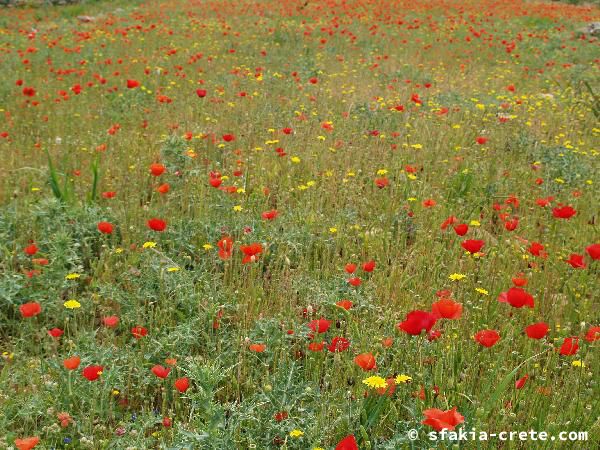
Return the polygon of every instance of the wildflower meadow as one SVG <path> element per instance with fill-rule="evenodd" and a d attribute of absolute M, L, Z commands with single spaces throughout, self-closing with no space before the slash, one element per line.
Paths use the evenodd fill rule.
<path fill-rule="evenodd" d="M 309 450 L 480 449 L 594 449 L 600 447 L 600 38 L 589 25 L 600 20 L 598 5 L 518 0 L 98 0 L 71 3 L 0 1 L 0 449 L 305 449 Z"/>

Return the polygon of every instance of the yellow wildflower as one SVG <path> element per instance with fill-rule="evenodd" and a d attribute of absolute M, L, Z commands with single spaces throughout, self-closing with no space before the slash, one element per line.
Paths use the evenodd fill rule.
<path fill-rule="evenodd" d="M 372 376 L 363 380 L 362 383 L 368 386 L 368 387 L 377 389 L 378 388 L 386 388 L 388 385 L 385 379 L 379 376 Z"/>
<path fill-rule="evenodd" d="M 81 305 L 78 301 L 74 299 L 67 300 L 69 301 L 64 302 L 64 307 L 68 309 L 76 309 L 81 307 Z"/>
<path fill-rule="evenodd" d="M 450 275 L 449 274 L 449 279 L 453 281 L 459 281 L 467 277 L 466 276 L 466 275 L 458 273 L 454 273 Z"/>
<path fill-rule="evenodd" d="M 395 381 L 396 384 L 405 383 L 412 381 L 412 377 L 402 374 L 396 377 L 394 381 Z"/>

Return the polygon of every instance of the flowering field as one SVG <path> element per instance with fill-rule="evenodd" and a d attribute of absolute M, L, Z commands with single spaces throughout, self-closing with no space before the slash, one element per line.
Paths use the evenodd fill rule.
<path fill-rule="evenodd" d="M 0 448 L 177 449 L 396 449 L 455 448 L 452 441 L 431 440 L 432 431 L 487 431 L 587 432 L 586 442 L 460 441 L 461 448 L 598 448 L 600 436 L 600 267 L 599 194 L 600 40 L 581 29 L 600 17 L 599 8 L 552 3 L 443 0 L 263 0 L 148 1 L 144 2 L 98 2 L 86 7 L 0 9 L 0 384 Z"/>

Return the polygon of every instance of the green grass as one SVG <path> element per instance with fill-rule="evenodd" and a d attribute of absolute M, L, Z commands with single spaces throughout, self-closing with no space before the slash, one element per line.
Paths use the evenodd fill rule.
<path fill-rule="evenodd" d="M 459 448 L 596 448 L 599 438 L 598 342 L 589 330 L 599 325 L 598 262 L 586 248 L 598 243 L 598 40 L 582 39 L 575 30 L 600 17 L 598 9 L 546 3 L 406 1 L 325 3 L 288 0 L 281 2 L 100 2 L 56 8 L 0 9 L 0 62 L 6 73 L 0 81 L 0 403 L 0 450 L 25 437 L 39 436 L 38 448 L 333 449 L 345 436 L 354 435 L 360 449 L 453 448 L 453 443 L 429 441 L 424 410 L 456 408 L 465 419 L 457 430 L 588 432 L 586 442 L 461 442 Z M 396 327 L 413 310 L 430 311 L 442 290 L 463 308 L 460 318 L 437 320 L 438 339 L 409 335 Z M 535 301 L 535 308 L 515 308 L 497 299 L 521 276 Z M 388 397 L 362 383 L 369 376 L 392 377 L 408 375 Z M 484 328 L 498 331 L 502 338 L 488 349 L 472 338 Z M 523 328 L 541 320 L 550 326 L 542 340 L 528 339 Z M 464 238 L 440 226 L 451 216 L 470 227 Z M 364 352 L 374 355 L 377 367 L 365 372 L 353 359 Z M 481 254 L 471 255 L 460 246 L 466 238 L 485 241 Z M 568 337 L 579 337 L 579 350 L 572 356 L 558 352 Z M 254 262 L 243 263 L 243 245 L 262 244 Z M 228 235 L 234 242 L 230 258 L 219 258 L 219 241 Z M 555 218 L 552 210 L 564 204 L 578 211 L 570 220 Z M 93 365 L 105 366 L 98 380 L 88 382 L 81 369 Z M 43 310 L 34 317 L 23 317 L 19 306 L 36 301 Z M 315 334 L 307 325 L 320 317 L 330 321 L 328 332 Z M 334 353 L 327 349 L 336 336 L 350 340 L 349 349 Z M 82 359 L 77 370 L 67 371 L 62 361 L 76 355 Z M 190 387 L 184 394 L 173 387 L 176 379 L 189 377 Z M 150 371 L 157 364 L 172 368 L 165 380 Z M 167 221 L 162 233 L 147 226 L 152 217 Z M 544 245 L 547 258 L 527 250 L 534 241 Z M 564 261 L 581 254 L 586 268 L 575 268 Z M 152 163 L 164 164 L 166 171 L 156 177 L 149 172 Z M 148 335 L 136 340 L 131 329 L 145 326 Z M 120 318 L 115 328 L 103 323 L 110 315 Z M 112 233 L 100 233 L 100 222 L 112 224 Z M 97 18 L 89 24 L 75 20 L 83 14 Z M 510 232 L 504 223 L 517 218 L 519 226 Z M 371 259 L 377 264 L 371 273 L 361 267 Z M 349 262 L 359 266 L 352 276 L 344 269 Z M 55 339 L 47 332 L 56 327 L 65 333 Z M 515 389 L 516 380 L 530 376 L 522 389 Z M 274 209 L 279 214 L 270 221 L 261 215 Z M 23 250 L 34 242 L 38 251 L 33 256 Z M 349 311 L 338 305 L 343 299 L 353 302 Z M 128 89 L 126 80 L 137 80 L 141 86 Z M 61 425 L 60 412 L 73 419 Z M 75 299 L 79 308 L 64 306 Z"/>

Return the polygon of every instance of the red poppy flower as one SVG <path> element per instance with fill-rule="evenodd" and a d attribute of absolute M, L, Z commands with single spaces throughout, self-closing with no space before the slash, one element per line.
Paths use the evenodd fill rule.
<path fill-rule="evenodd" d="M 462 304 L 457 303 L 450 299 L 442 299 L 437 302 L 432 304 L 432 311 L 433 315 L 437 318 L 452 319 L 457 319 L 461 317 L 462 311 Z"/>
<path fill-rule="evenodd" d="M 529 293 L 522 289 L 517 287 L 511 287 L 506 294 L 506 299 L 508 303 L 512 306 L 516 308 L 520 308 L 526 306 L 533 308 L 534 306 L 534 298 Z"/>
<path fill-rule="evenodd" d="M 241 262 L 245 264 L 247 263 L 254 262 L 258 260 L 258 255 L 263 252 L 262 244 L 258 243 L 252 243 L 252 244 L 240 246 L 240 250 L 244 253 L 244 257 Z"/>
<path fill-rule="evenodd" d="M 116 196 L 116 192 L 112 191 L 107 191 L 102 193 L 102 197 L 106 199 L 111 199 L 115 197 Z"/>
<path fill-rule="evenodd" d="M 24 87 L 22 91 L 23 95 L 27 96 L 28 97 L 32 97 L 36 95 L 36 91 L 34 88 L 30 87 Z"/>
<path fill-rule="evenodd" d="M 104 369 L 104 367 L 103 366 L 95 365 L 85 367 L 82 371 L 82 375 L 87 379 L 90 381 L 94 381 L 98 379 L 102 373 Z"/>
<path fill-rule="evenodd" d="M 36 436 L 32 437 L 20 438 L 15 439 L 14 443 L 18 450 L 30 450 L 37 446 L 40 440 L 40 438 Z"/>
<path fill-rule="evenodd" d="M 560 348 L 559 353 L 564 356 L 568 356 L 576 354 L 579 348 L 579 343 L 578 345 L 579 337 L 569 337 L 564 339 L 563 343 Z"/>
<path fill-rule="evenodd" d="M 504 224 L 506 230 L 509 231 L 514 231 L 518 226 L 519 221 L 518 218 L 514 218 L 509 221 L 506 221 Z"/>
<path fill-rule="evenodd" d="M 541 207 L 545 207 L 550 203 L 550 199 L 548 198 L 538 198 L 540 199 L 536 199 L 536 204 Z"/>
<path fill-rule="evenodd" d="M 130 79 L 128 79 L 127 82 L 127 88 L 132 89 L 136 88 L 140 86 L 140 82 L 136 80 Z"/>
<path fill-rule="evenodd" d="M 441 337 L 442 333 L 440 330 L 431 330 L 427 335 L 427 340 L 431 342 L 436 340 Z"/>
<path fill-rule="evenodd" d="M 586 251 L 590 257 L 594 260 L 599 260 L 600 258 L 600 244 L 593 244 L 591 245 L 586 247 Z"/>
<path fill-rule="evenodd" d="M 349 264 L 346 264 L 344 269 L 347 273 L 352 274 L 356 271 L 357 265 L 352 263 L 347 263 Z"/>
<path fill-rule="evenodd" d="M 585 340 L 591 343 L 599 339 L 600 339 L 600 326 L 593 326 L 588 329 L 588 330 L 585 336 Z"/>
<path fill-rule="evenodd" d="M 553 209 L 553 216 L 556 218 L 565 219 L 569 219 L 575 215 L 576 215 L 577 211 L 573 208 L 570 206 L 561 206 L 563 207 L 558 207 Z"/>
<path fill-rule="evenodd" d="M 529 338 L 536 339 L 541 339 L 546 336 L 549 330 L 549 325 L 544 322 L 539 322 L 534 324 L 530 325 L 525 328 L 525 332 Z"/>
<path fill-rule="evenodd" d="M 324 347 L 324 343 L 322 341 L 321 343 L 311 342 L 308 346 L 309 351 L 318 352 L 322 351 Z"/>
<path fill-rule="evenodd" d="M 102 233 L 105 234 L 111 234 L 113 231 L 113 226 L 111 223 L 107 222 L 99 222 L 97 225 L 98 230 Z"/>
<path fill-rule="evenodd" d="M 310 329 L 314 332 L 320 333 L 324 333 L 327 332 L 330 327 L 331 322 L 330 321 L 323 318 L 320 319 L 311 321 L 307 324 Z"/>
<path fill-rule="evenodd" d="M 63 360 L 63 366 L 68 370 L 74 370 L 78 368 L 80 364 L 81 360 L 79 356 L 74 356 Z"/>
<path fill-rule="evenodd" d="M 362 267 L 363 271 L 367 272 L 369 273 L 373 271 L 376 266 L 376 264 L 374 260 L 370 260 L 372 261 L 365 262 Z"/>
<path fill-rule="evenodd" d="M 211 177 L 209 180 L 210 185 L 215 188 L 217 188 L 222 184 L 223 180 L 219 177 Z"/>
<path fill-rule="evenodd" d="M 435 324 L 437 320 L 434 314 L 420 310 L 415 310 L 408 313 L 404 322 L 397 324 L 397 328 L 411 335 L 420 335 L 423 330 L 424 330 L 428 333 Z"/>
<path fill-rule="evenodd" d="M 488 138 L 486 137 L 480 136 L 476 138 L 476 140 L 477 144 L 482 145 L 488 142 Z"/>
<path fill-rule="evenodd" d="M 444 429 L 454 430 L 456 426 L 464 422 L 464 417 L 457 411 L 457 407 L 455 407 L 450 410 L 445 411 L 435 408 L 424 410 L 423 415 L 427 418 L 421 424 L 432 426 L 431 427 L 438 432 Z"/>
<path fill-rule="evenodd" d="M 170 186 L 168 183 L 164 183 L 157 187 L 156 191 L 162 194 L 165 194 L 169 192 L 170 190 Z"/>
<path fill-rule="evenodd" d="M 522 287 L 527 285 L 528 284 L 528 280 L 525 278 L 523 278 L 523 273 L 519 274 L 519 277 L 513 277 L 511 280 L 515 287 Z"/>
<path fill-rule="evenodd" d="M 160 176 L 161 175 L 166 172 L 166 168 L 163 164 L 159 163 L 154 163 L 152 164 L 151 164 L 149 169 L 151 174 L 156 177 Z"/>
<path fill-rule="evenodd" d="M 434 207 L 437 203 L 435 200 L 431 199 L 427 199 L 422 202 L 422 205 L 427 208 Z"/>
<path fill-rule="evenodd" d="M 469 228 L 467 224 L 458 224 L 460 225 L 455 225 L 453 228 L 455 232 L 458 236 L 463 236 L 467 233 Z"/>
<path fill-rule="evenodd" d="M 525 376 L 515 381 L 515 388 L 518 389 L 522 389 L 524 386 L 529 377 L 527 374 Z"/>
<path fill-rule="evenodd" d="M 24 248 L 23 250 L 26 254 L 31 256 L 35 255 L 38 251 L 39 250 L 37 246 L 36 245 L 32 243 Z"/>
<path fill-rule="evenodd" d="M 49 330 L 48 329 L 48 333 L 51 337 L 55 338 L 58 338 L 64 334 L 64 331 L 61 329 L 57 328 L 53 328 Z"/>
<path fill-rule="evenodd" d="M 147 221 L 147 226 L 154 231 L 161 232 L 165 230 L 167 225 L 166 221 L 157 218 L 153 218 Z"/>
<path fill-rule="evenodd" d="M 64 412 L 60 412 L 58 413 L 57 414 L 57 418 L 60 422 L 61 423 L 61 427 L 64 428 L 68 427 L 72 422 L 73 424 L 73 420 L 69 413 Z"/>
<path fill-rule="evenodd" d="M 24 304 L 20 305 L 19 309 L 22 316 L 22 317 L 27 318 L 37 316 L 41 311 L 41 306 L 39 303 L 35 302 L 29 302 Z"/>
<path fill-rule="evenodd" d="M 183 377 L 176 380 L 174 383 L 175 388 L 180 392 L 183 393 L 187 391 L 190 385 L 189 379 L 187 377 Z"/>
<path fill-rule="evenodd" d="M 274 419 L 276 422 L 280 422 L 287 419 L 289 416 L 288 412 L 286 411 L 279 411 L 274 414 Z"/>
<path fill-rule="evenodd" d="M 365 371 L 373 370 L 376 366 L 376 361 L 374 357 L 371 353 L 363 353 L 358 355 L 354 359 L 355 363 Z"/>
<path fill-rule="evenodd" d="M 411 96 L 411 101 L 418 105 L 422 105 L 422 100 L 419 95 L 420 94 L 414 93 Z"/>
<path fill-rule="evenodd" d="M 261 217 L 266 220 L 271 220 L 275 219 L 278 215 L 278 211 L 273 209 L 274 210 L 267 211 L 262 213 Z"/>
<path fill-rule="evenodd" d="M 471 254 L 480 252 L 480 251 L 483 247 L 485 245 L 484 241 L 480 240 L 466 240 L 461 243 L 461 245 L 467 252 L 471 253 Z"/>
<path fill-rule="evenodd" d="M 260 344 L 256 343 L 254 344 L 250 344 L 248 348 L 249 348 L 249 350 L 253 352 L 260 353 L 264 352 L 266 349 L 266 345 L 264 344 Z"/>
<path fill-rule="evenodd" d="M 485 347 L 491 347 L 496 344 L 500 337 L 499 333 L 494 330 L 481 330 L 475 334 L 474 339 L 481 345 Z"/>
<path fill-rule="evenodd" d="M 341 337 L 334 337 L 329 346 L 328 345 L 328 350 L 333 353 L 338 352 L 342 352 L 348 349 L 350 345 L 350 341 L 348 339 Z"/>
<path fill-rule="evenodd" d="M 219 247 L 219 251 L 218 253 L 220 258 L 224 260 L 229 259 L 227 258 L 231 257 L 233 246 L 233 241 L 231 237 L 227 236 L 222 238 L 222 239 L 218 241 L 217 246 Z"/>
<path fill-rule="evenodd" d="M 348 278 L 348 282 L 351 286 L 356 287 L 360 286 L 362 282 L 362 280 L 358 277 L 354 277 L 349 279 Z"/>
<path fill-rule="evenodd" d="M 283 128 L 282 131 L 284 134 L 288 135 L 293 133 L 293 129 L 288 127 L 287 128 Z"/>
<path fill-rule="evenodd" d="M 544 250 L 545 247 L 541 244 L 537 242 L 532 242 L 528 250 L 529 253 L 535 256 L 546 258 L 547 254 Z"/>
<path fill-rule="evenodd" d="M 309 82 L 312 84 L 316 84 L 318 83 L 318 79 L 315 77 L 311 77 L 310 79 L 309 77 Z"/>
<path fill-rule="evenodd" d="M 375 185 L 380 189 L 382 189 L 389 185 L 389 181 L 388 178 L 384 177 L 382 178 L 378 178 L 374 180 Z"/>
<path fill-rule="evenodd" d="M 446 230 L 446 229 L 448 226 L 457 222 L 457 218 L 454 216 L 450 216 L 442 223 L 440 227 L 442 230 Z"/>
<path fill-rule="evenodd" d="M 140 326 L 136 326 L 131 329 L 131 332 L 134 338 L 139 339 L 140 339 L 148 334 L 148 330 L 144 327 Z"/>
<path fill-rule="evenodd" d="M 102 321 L 105 326 L 109 328 L 114 328 L 118 325 L 119 321 L 119 317 L 114 315 L 112 316 L 108 316 L 103 318 Z"/>
<path fill-rule="evenodd" d="M 339 442 L 335 448 L 335 450 L 359 450 L 358 447 L 356 440 L 354 436 L 355 435 L 349 435 L 344 438 Z"/>
<path fill-rule="evenodd" d="M 201 98 L 203 98 L 207 95 L 207 91 L 203 89 L 197 89 L 196 92 L 197 96 Z"/>
<path fill-rule="evenodd" d="M 569 264 L 574 268 L 577 269 L 583 269 L 587 267 L 585 262 L 584 261 L 584 255 L 576 254 L 571 254 L 569 259 L 564 261 Z"/>
<path fill-rule="evenodd" d="M 353 303 L 349 300 L 346 299 L 336 302 L 336 305 L 340 307 L 346 309 L 344 310 L 349 310 L 353 305 Z"/>
<path fill-rule="evenodd" d="M 171 368 L 165 368 L 164 366 L 160 365 L 156 365 L 151 368 L 152 373 L 158 377 L 162 379 L 166 378 L 169 374 L 171 370 Z"/>
<path fill-rule="evenodd" d="M 231 142 L 235 140 L 235 136 L 232 134 L 224 134 L 223 136 L 222 134 L 222 139 L 226 142 Z"/>

